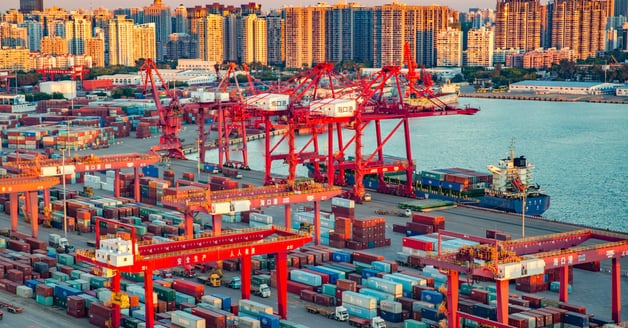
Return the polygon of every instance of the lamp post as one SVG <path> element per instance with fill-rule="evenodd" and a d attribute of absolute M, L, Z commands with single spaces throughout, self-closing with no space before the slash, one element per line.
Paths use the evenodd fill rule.
<path fill-rule="evenodd" d="M 197 160 L 197 177 L 200 177 L 201 169 L 201 162 L 200 164 L 201 158 L 201 141 L 200 138 L 197 142 L 198 155 Z"/>
<path fill-rule="evenodd" d="M 527 197 L 526 188 L 524 184 L 523 188 L 524 190 L 522 193 L 522 238 L 525 238 L 525 218 L 526 200 L 526 195 Z"/>
<path fill-rule="evenodd" d="M 63 221 L 64 233 L 64 237 L 67 238 L 67 197 L 65 169 L 65 154 L 66 148 L 61 148 L 62 154 L 62 167 L 61 174 L 63 190 Z"/>

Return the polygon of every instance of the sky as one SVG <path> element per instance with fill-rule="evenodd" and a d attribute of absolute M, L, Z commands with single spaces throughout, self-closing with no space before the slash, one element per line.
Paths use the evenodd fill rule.
<path fill-rule="evenodd" d="M 288 3 L 296 5 L 313 5 L 320 2 L 326 2 L 331 5 L 338 3 L 338 0 L 321 1 L 313 0 L 297 0 L 291 1 L 279 0 L 192 0 L 162 0 L 163 3 L 173 8 L 181 4 L 187 7 L 217 2 L 227 5 L 238 5 L 250 2 L 262 3 L 262 10 L 279 8 Z M 56 6 L 70 10 L 82 7 L 86 8 L 93 7 L 105 7 L 111 9 L 122 7 L 142 7 L 150 5 L 154 1 L 150 0 L 137 0 L 133 1 L 123 0 L 44 0 L 44 7 Z M 449 6 L 457 10 L 466 12 L 469 7 L 480 8 L 495 8 L 496 0 L 476 0 L 472 1 L 466 0 L 401 0 L 398 2 L 410 5 L 427 5 L 436 4 Z M 0 12 L 3 13 L 12 8 L 19 9 L 19 0 L 0 0 Z M 394 2 L 391 0 L 347 0 L 347 2 L 357 2 L 362 5 L 367 6 L 379 5 Z"/>

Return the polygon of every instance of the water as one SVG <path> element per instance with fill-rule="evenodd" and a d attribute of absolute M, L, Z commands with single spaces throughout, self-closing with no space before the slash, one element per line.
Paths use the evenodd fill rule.
<path fill-rule="evenodd" d="M 411 123 L 412 149 L 418 170 L 451 167 L 461 167 L 487 172 L 486 166 L 507 155 L 514 137 L 516 156 L 523 155 L 535 165 L 534 179 L 552 198 L 550 207 L 543 216 L 555 220 L 628 232 L 628 155 L 628 108 L 624 105 L 479 99 L 461 98 L 462 103 L 480 107 L 481 111 L 473 116 L 455 116 L 414 119 Z M 255 170 L 263 170 L 264 143 L 257 141 L 248 143 L 250 167 Z M 383 148 L 385 154 L 403 156 L 405 152 L 402 133 L 397 132 Z M 365 154 L 375 149 L 374 128 L 368 127 L 365 131 Z M 285 174 L 287 165 L 274 162 L 273 172 Z M 389 131 L 399 121 L 392 120 L 381 123 L 383 131 Z M 307 141 L 307 137 L 299 137 L 297 149 Z M 208 152 L 208 162 L 217 157 L 216 152 Z M 298 174 L 307 175 L 305 168 L 299 168 Z M 327 143 L 321 140 L 321 149 L 327 149 Z"/>

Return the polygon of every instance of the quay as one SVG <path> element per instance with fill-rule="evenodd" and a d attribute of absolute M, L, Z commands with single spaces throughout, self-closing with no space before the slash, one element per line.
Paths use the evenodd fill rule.
<path fill-rule="evenodd" d="M 616 104 L 628 104 L 628 97 L 621 97 L 609 95 L 577 95 L 555 94 L 538 94 L 518 92 L 500 92 L 496 93 L 486 92 L 476 92 L 469 90 L 465 90 L 460 93 L 459 97 L 466 98 L 500 99 L 503 100 L 519 100 L 538 101 L 561 102 L 586 102 L 593 103 Z"/>

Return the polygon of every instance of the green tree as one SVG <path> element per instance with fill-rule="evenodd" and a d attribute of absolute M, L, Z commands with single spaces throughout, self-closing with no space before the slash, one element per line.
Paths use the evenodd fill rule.
<path fill-rule="evenodd" d="M 62 94 L 64 93 L 58 92 L 54 92 L 52 95 L 52 99 L 66 99 L 64 95 Z"/>

